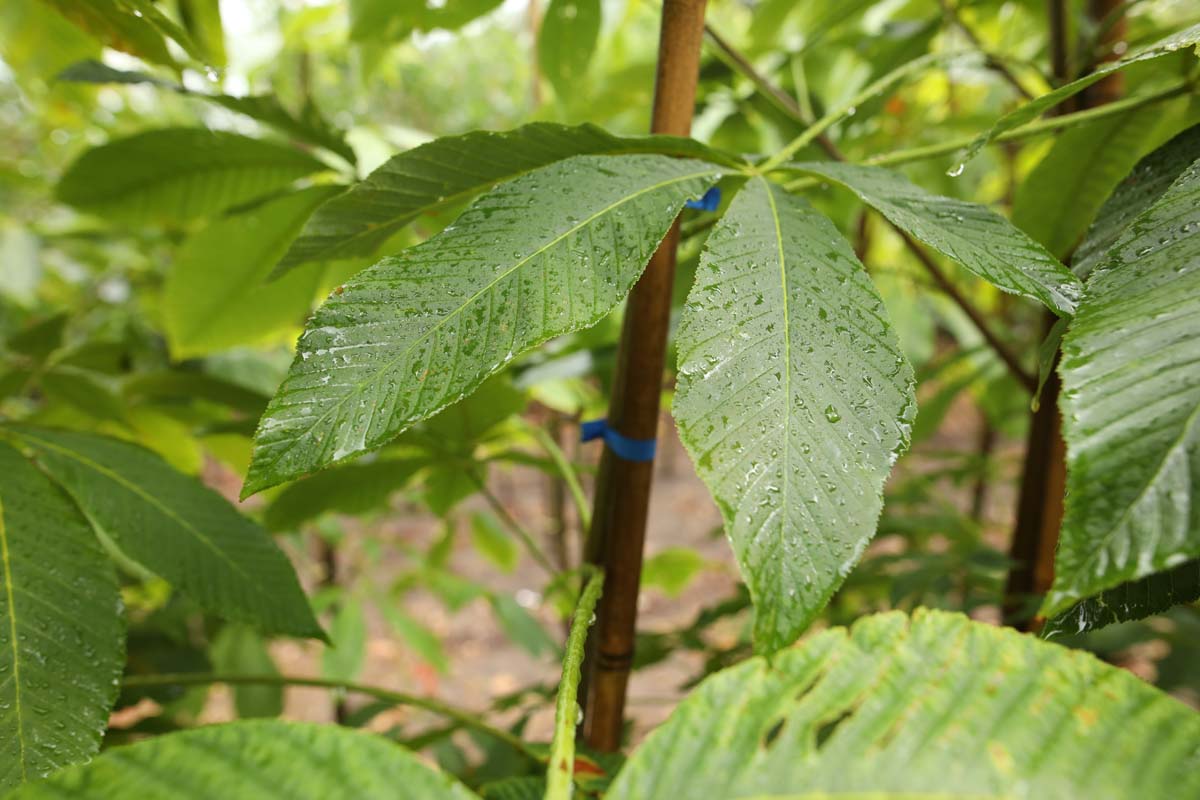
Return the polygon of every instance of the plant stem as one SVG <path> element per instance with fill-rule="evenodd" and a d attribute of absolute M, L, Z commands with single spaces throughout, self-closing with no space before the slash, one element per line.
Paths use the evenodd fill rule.
<path fill-rule="evenodd" d="M 532 535 L 508 510 L 502 502 L 495 495 L 479 475 L 470 469 L 469 474 L 470 478 L 489 505 L 509 530 L 516 535 L 535 562 L 551 576 L 556 576 L 558 572 Z"/>
<path fill-rule="evenodd" d="M 495 727 L 475 715 L 436 700 L 368 685 L 329 679 L 282 675 L 261 675 L 234 673 L 170 673 L 164 674 L 125 676 L 123 686 L 131 688 L 142 688 L 166 686 L 192 686 L 216 684 L 247 685 L 298 686 L 324 688 L 366 695 L 382 701 L 424 709 L 486 734 L 513 747 L 527 756 L 544 763 L 544 756 L 511 732 Z"/>
<path fill-rule="evenodd" d="M 592 623 L 596 606 L 602 592 L 604 579 L 603 572 L 595 568 L 584 567 L 591 574 L 577 604 L 566 646 L 561 680 L 556 701 L 555 726 L 550 755 L 545 800 L 570 800 L 575 756 L 575 740 L 579 711 L 577 693 L 588 629 Z"/>
<path fill-rule="evenodd" d="M 638 598 L 653 461 L 626 462 L 604 447 L 597 482 L 593 521 L 586 547 L 586 561 L 604 566 L 605 584 L 597 613 L 598 621 L 589 639 L 586 666 L 585 735 L 591 747 L 605 752 L 619 749 L 628 678 L 633 656 Z M 644 440 L 656 438 L 679 230 L 677 220 L 653 256 L 629 297 L 624 318 L 609 414 L 609 425 L 625 437 Z M 662 14 L 651 132 L 689 136 L 698 80 L 706 0 L 664 0 Z"/>
<path fill-rule="evenodd" d="M 1000 57 L 996 56 L 986 48 L 973 30 L 962 19 L 958 12 L 957 7 L 947 0 L 941 0 L 941 5 L 944 14 L 951 24 L 963 34 L 972 47 L 981 53 L 987 60 L 988 67 L 1000 75 L 1026 100 L 1030 100 L 1034 97 L 1021 83 Z"/>
<path fill-rule="evenodd" d="M 579 515 L 581 527 L 585 530 L 590 529 L 591 521 L 591 510 L 584 491 L 573 466 L 552 435 L 537 426 L 530 426 L 531 432 L 558 468 L 571 494 Z"/>

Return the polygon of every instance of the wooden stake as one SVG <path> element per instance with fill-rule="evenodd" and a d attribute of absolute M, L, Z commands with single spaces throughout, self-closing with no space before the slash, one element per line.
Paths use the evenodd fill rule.
<path fill-rule="evenodd" d="M 619 749 L 627 684 L 633 656 L 639 586 L 653 462 L 625 462 L 605 447 L 597 480 L 594 518 L 587 545 L 587 561 L 604 566 L 606 578 L 595 625 L 590 635 L 586 665 L 585 737 L 590 746 L 600 751 Z M 677 221 L 649 262 L 646 271 L 629 296 L 620 343 L 608 424 L 623 436 L 645 440 L 656 439 L 679 229 Z M 664 0 L 651 132 L 689 136 L 695 100 L 704 25 L 705 0 Z"/>

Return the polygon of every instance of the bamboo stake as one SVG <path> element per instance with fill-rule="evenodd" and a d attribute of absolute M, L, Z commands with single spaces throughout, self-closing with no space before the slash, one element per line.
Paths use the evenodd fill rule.
<path fill-rule="evenodd" d="M 629 671 L 632 665 L 638 595 L 653 463 L 621 461 L 606 445 L 600 463 L 592 525 L 587 546 L 587 561 L 604 566 L 605 584 L 588 646 L 585 718 L 585 738 L 591 747 L 606 752 L 619 748 Z M 677 221 L 649 262 L 646 271 L 629 296 L 620 343 L 608 424 L 623 436 L 641 440 L 656 439 L 679 227 Z M 706 0 L 666 0 L 663 6 L 651 132 L 688 136 L 690 131 L 698 79 Z"/>

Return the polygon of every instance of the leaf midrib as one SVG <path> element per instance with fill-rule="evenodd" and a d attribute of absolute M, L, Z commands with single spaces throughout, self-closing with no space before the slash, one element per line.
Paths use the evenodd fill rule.
<path fill-rule="evenodd" d="M 294 442 L 308 436 L 332 414 L 337 411 L 352 397 L 358 396 L 362 389 L 378 380 L 379 376 L 391 369 L 416 348 L 485 293 L 534 258 L 590 224 L 600 217 L 629 202 L 647 193 L 675 184 L 713 174 L 718 170 L 714 164 L 711 168 L 660 182 L 623 197 L 569 228 L 498 275 L 416 339 L 405 349 L 374 372 L 371 377 L 354 385 L 353 390 L 345 393 L 339 400 L 299 434 L 287 441 Z M 291 448 L 285 448 L 263 467 L 273 469 Z"/>
<path fill-rule="evenodd" d="M 7 533 L 4 516 L 3 499 L 0 497 L 0 563 L 2 563 L 8 608 L 9 630 L 12 654 L 12 675 L 14 699 L 14 712 L 17 723 L 18 761 L 22 782 L 28 779 L 25 755 L 27 748 L 24 736 L 21 697 L 20 664 L 17 631 L 15 602 Z"/>
<path fill-rule="evenodd" d="M 246 580 L 247 585 L 253 587 L 255 594 L 269 597 L 261 583 L 253 580 L 246 571 L 219 548 L 201 531 L 151 495 L 142 490 L 138 485 L 127 480 L 117 473 L 77 452 L 38 437 L 23 430 L 16 435 L 30 440 L 73 460 L 105 477 L 141 498 L 150 505 L 156 508 L 186 531 L 191 533 L 220 559 L 228 564 L 238 575 Z"/>

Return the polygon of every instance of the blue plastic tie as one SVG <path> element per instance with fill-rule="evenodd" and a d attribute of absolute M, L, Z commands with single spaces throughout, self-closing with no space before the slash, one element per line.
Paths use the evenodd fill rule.
<path fill-rule="evenodd" d="M 656 452 L 657 439 L 639 440 L 626 437 L 609 427 L 607 420 L 603 418 L 584 422 L 581 428 L 581 441 L 586 442 L 602 438 L 616 455 L 624 460 L 634 462 L 645 462 L 654 460 Z"/>
<path fill-rule="evenodd" d="M 685 202 L 685 206 L 689 208 L 707 211 L 716 211 L 720 205 L 721 199 L 721 192 L 719 187 L 713 186 L 698 200 L 689 200 Z"/>

